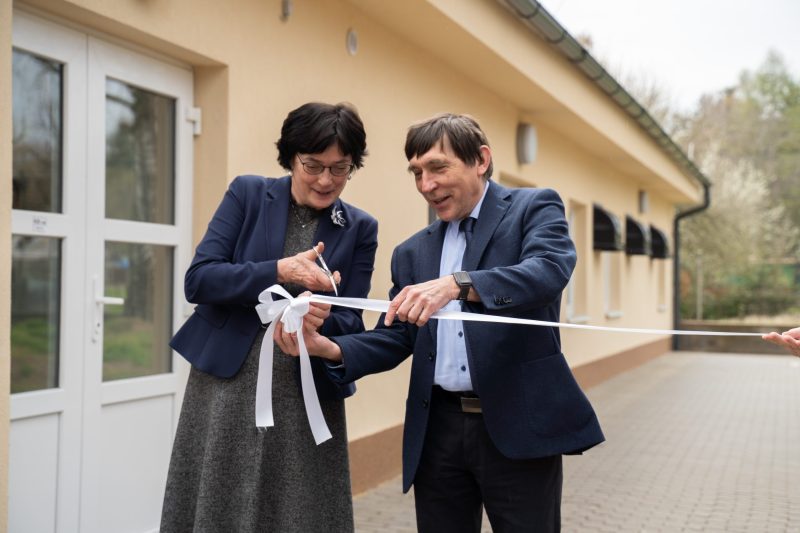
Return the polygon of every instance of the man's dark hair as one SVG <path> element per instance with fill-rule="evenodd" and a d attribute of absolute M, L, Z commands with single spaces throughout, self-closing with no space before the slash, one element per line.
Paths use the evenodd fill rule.
<path fill-rule="evenodd" d="M 456 155 L 466 164 L 472 166 L 482 162 L 480 147 L 484 145 L 489 146 L 486 136 L 475 119 L 468 115 L 460 115 L 448 113 L 442 113 L 421 122 L 412 125 L 408 131 L 405 146 L 405 154 L 407 159 L 427 153 L 433 146 L 444 142 L 445 136 Z M 485 180 L 491 177 L 493 170 L 493 165 L 491 161 L 484 175 Z"/>
<path fill-rule="evenodd" d="M 313 154 L 323 152 L 336 142 L 344 155 L 349 155 L 356 168 L 363 167 L 363 158 L 366 154 L 366 135 L 363 124 L 356 110 L 351 104 L 341 103 L 334 105 L 324 103 L 313 102 L 305 104 L 290 112 L 285 119 L 281 129 L 281 137 L 276 143 L 278 150 L 278 161 L 283 168 L 290 170 L 296 153 Z"/>

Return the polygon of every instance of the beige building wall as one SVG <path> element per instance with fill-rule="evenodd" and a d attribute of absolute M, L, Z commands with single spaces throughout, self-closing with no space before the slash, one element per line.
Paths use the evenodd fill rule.
<path fill-rule="evenodd" d="M 275 145 L 285 113 L 308 100 L 349 101 L 357 106 L 366 125 L 369 157 L 345 189 L 344 198 L 379 218 L 379 246 L 371 296 L 385 299 L 390 285 L 389 263 L 393 247 L 427 223 L 427 207 L 416 191 L 402 151 L 406 128 L 412 122 L 441 111 L 468 112 L 479 119 L 494 148 L 496 175 L 503 181 L 556 188 L 568 206 L 571 201 L 586 205 L 588 238 L 578 257 L 586 266 L 588 312 L 594 325 L 669 327 L 671 323 L 671 296 L 660 312 L 642 287 L 656 287 L 657 261 L 644 257 L 623 258 L 622 318 L 604 318 L 599 254 L 591 249 L 591 206 L 597 200 L 623 220 L 626 212 L 671 234 L 675 204 L 699 201 L 699 187 L 614 103 L 495 1 L 419 0 L 396 2 L 317 0 L 295 1 L 288 21 L 280 21 L 281 0 L 241 0 L 231 3 L 178 0 L 159 2 L 84 0 L 35 0 L 14 4 L 194 66 L 195 102 L 203 111 L 203 134 L 195 139 L 194 242 L 198 241 L 228 182 L 240 173 L 283 174 L 277 163 Z M 360 380 L 358 394 L 347 402 L 349 434 L 354 443 L 354 471 L 360 454 L 366 457 L 363 470 L 379 470 L 388 459 L 374 456 L 376 442 L 389 447 L 389 459 L 399 468 L 399 426 L 403 421 L 409 362 L 396 371 Z M 564 331 L 564 352 L 575 367 L 652 344 L 658 338 Z M 10 168 L 10 76 L 0 76 L 0 249 L 9 250 Z M 9 260 L 0 262 L 0 388 L 8 391 Z M 539 135 L 539 156 L 533 164 L 519 165 L 515 157 L 516 129 L 520 119 L 535 125 Z M 0 72 L 10 73 L 10 1 L 3 0 L 0 16 Z M 637 211 L 639 189 L 650 194 L 650 212 L 640 215 Z M 350 28 L 358 35 L 358 51 L 351 56 L 344 45 Z M 7 429 L 8 393 L 0 401 L 0 426 Z M 0 437 L 0 456 L 5 457 L 7 439 Z M 671 272 L 666 268 L 667 289 L 671 295 Z M 7 462 L 0 461 L 3 488 Z M 375 315 L 366 315 L 367 327 L 375 323 Z"/>
<path fill-rule="evenodd" d="M 597 252 L 592 249 L 592 205 L 597 202 L 616 215 L 624 228 L 625 214 L 631 215 L 642 224 L 651 223 L 666 233 L 671 233 L 674 206 L 654 194 L 651 186 L 645 181 L 609 166 L 601 158 L 582 150 L 572 140 L 544 128 L 539 132 L 541 159 L 531 166 L 535 176 L 532 181 L 538 186 L 554 187 L 561 194 L 568 211 L 572 203 L 576 202 L 585 207 L 587 215 L 583 232 L 590 237 L 578 249 L 578 261 L 586 267 L 589 288 L 586 315 L 592 325 L 619 327 L 645 327 L 672 329 L 671 298 L 663 299 L 664 307 L 659 308 L 659 299 L 654 291 L 659 288 L 658 275 L 662 276 L 671 287 L 668 269 L 660 269 L 658 265 L 669 261 L 652 259 L 647 256 L 628 256 L 623 252 Z M 572 367 L 577 367 L 666 337 L 660 336 L 607 333 L 572 330 L 562 330 L 563 349 Z M 606 318 L 603 291 L 604 284 L 601 254 L 615 254 L 621 257 L 622 269 L 621 303 L 619 307 L 623 314 L 620 318 Z M 651 205 L 648 213 L 638 214 L 638 190 L 648 191 Z M 568 316 L 562 308 L 562 320 Z M 643 293 L 648 288 L 653 294 Z"/>

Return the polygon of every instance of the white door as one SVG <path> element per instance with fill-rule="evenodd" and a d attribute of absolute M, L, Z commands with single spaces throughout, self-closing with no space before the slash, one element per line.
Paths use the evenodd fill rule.
<path fill-rule="evenodd" d="M 192 132 L 185 118 L 193 100 L 191 70 L 15 10 L 13 43 L 14 137 L 12 237 L 11 412 L 9 510 L 9 531 L 141 532 L 157 530 L 167 466 L 187 367 L 166 343 L 183 318 L 182 277 L 190 256 L 190 233 Z"/>

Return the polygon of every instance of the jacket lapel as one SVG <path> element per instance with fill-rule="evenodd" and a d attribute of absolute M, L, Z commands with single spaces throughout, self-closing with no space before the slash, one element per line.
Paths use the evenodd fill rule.
<path fill-rule="evenodd" d="M 325 246 L 323 256 L 330 268 L 335 271 L 337 262 L 332 259 L 338 248 L 338 244 L 345 233 L 345 230 L 349 222 L 341 201 L 342 200 L 338 199 L 321 215 L 312 245 L 313 246 L 322 241 Z M 338 213 L 337 220 L 344 225 L 334 224 L 334 213 Z"/>
<path fill-rule="evenodd" d="M 267 259 L 272 260 L 282 258 L 285 240 L 291 182 L 289 176 L 273 180 L 274 184 L 268 189 L 264 201 L 264 205 L 266 216 L 266 229 L 265 227 Z"/>
<path fill-rule="evenodd" d="M 417 283 L 438 278 L 439 276 L 443 243 L 447 225 L 448 224 L 440 220 L 426 228 L 426 233 L 419 242 L 419 249 L 417 255 L 419 259 L 419 278 L 414 280 Z M 438 321 L 430 321 L 424 326 L 428 329 L 433 341 L 433 346 L 436 346 L 437 340 L 437 335 Z"/>
<path fill-rule="evenodd" d="M 462 260 L 462 270 L 467 271 L 478 269 L 479 262 L 493 234 L 510 206 L 507 191 L 491 180 L 473 230 L 473 236 Z"/>

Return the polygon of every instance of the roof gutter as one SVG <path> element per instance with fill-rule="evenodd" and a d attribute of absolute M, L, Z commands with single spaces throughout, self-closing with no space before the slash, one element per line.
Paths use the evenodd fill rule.
<path fill-rule="evenodd" d="M 678 329 L 680 320 L 680 291 L 678 290 L 680 278 L 679 257 L 679 224 L 681 220 L 707 209 L 710 204 L 710 181 L 696 166 L 650 114 L 606 70 L 537 0 L 497 0 L 518 16 L 529 28 L 555 48 L 569 61 L 575 65 L 648 133 L 664 151 L 668 153 L 687 173 L 702 185 L 704 197 L 702 204 L 677 213 L 674 220 L 673 317 L 674 328 Z M 673 349 L 677 348 L 677 336 L 673 336 Z"/>
<path fill-rule="evenodd" d="M 574 64 L 633 119 L 671 156 L 693 177 L 701 184 L 705 186 L 710 184 L 708 178 L 702 173 L 658 123 L 606 70 L 562 25 L 536 0 L 498 0 L 498 2 L 510 9 L 528 26 L 555 48 L 568 60 Z"/>

